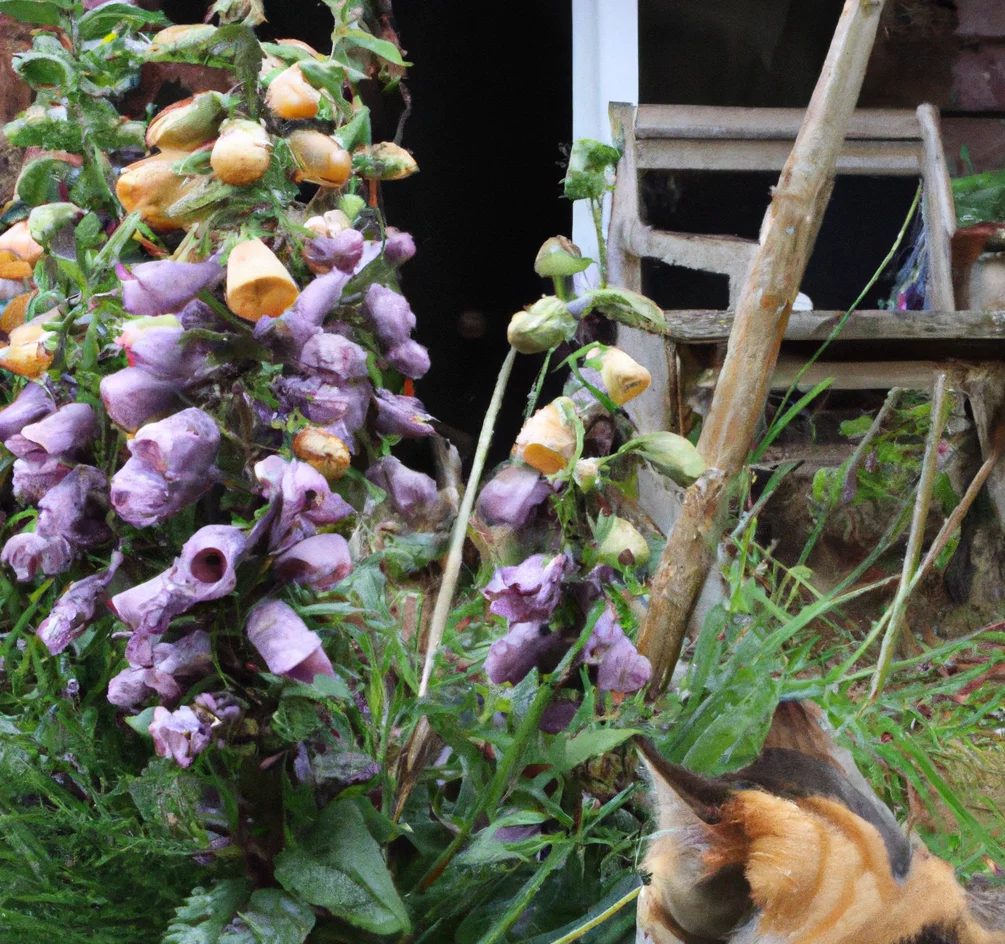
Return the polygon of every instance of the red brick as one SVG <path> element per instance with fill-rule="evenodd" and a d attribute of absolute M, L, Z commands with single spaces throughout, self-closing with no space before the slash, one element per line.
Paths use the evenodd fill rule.
<path fill-rule="evenodd" d="M 1005 6 L 1001 0 L 956 0 L 959 23 L 956 33 L 960 36 L 980 38 L 1005 39 Z"/>
<path fill-rule="evenodd" d="M 1005 45 L 961 50 L 953 64 L 953 84 L 950 107 L 964 111 L 974 111 L 1005 110 Z"/>

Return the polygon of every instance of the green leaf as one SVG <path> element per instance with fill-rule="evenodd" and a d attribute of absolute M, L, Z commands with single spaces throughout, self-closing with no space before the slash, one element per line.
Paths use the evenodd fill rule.
<path fill-rule="evenodd" d="M 140 735 L 144 737 L 150 738 L 149 727 L 153 720 L 154 711 L 154 707 L 148 707 L 139 713 L 125 718 L 125 723 Z"/>
<path fill-rule="evenodd" d="M 28 162 L 21 171 L 17 184 L 17 196 L 31 206 L 37 206 L 45 203 L 54 202 L 60 199 L 59 183 L 69 183 L 77 171 L 69 163 L 48 157 L 41 157 Z"/>
<path fill-rule="evenodd" d="M 336 801 L 327 806 L 302 844 L 285 850 L 276 859 L 275 877 L 285 889 L 369 932 L 387 935 L 410 931 L 410 920 L 382 857 L 380 848 L 368 832 L 359 809 L 350 801 Z"/>
<path fill-rule="evenodd" d="M 134 31 L 146 25 L 165 27 L 171 22 L 163 13 L 156 11 L 148 11 L 128 3 L 120 2 L 110 2 L 88 12 L 78 22 L 78 31 L 81 39 L 85 41 L 99 39 L 123 26 L 130 31 Z"/>
<path fill-rule="evenodd" d="M 368 50 L 381 58 L 400 66 L 407 66 L 411 64 L 403 60 L 399 51 L 395 45 L 389 41 L 380 39 L 362 30 L 356 29 L 350 29 L 337 33 L 336 46 L 340 40 L 345 40 L 346 45 L 364 48 Z"/>
<path fill-rule="evenodd" d="M 73 84 L 75 77 L 75 67 L 71 60 L 62 56 L 34 51 L 28 51 L 14 57 L 13 64 L 15 71 L 30 85 L 35 88 L 67 87 Z"/>
<path fill-rule="evenodd" d="M 573 146 L 564 183 L 564 194 L 569 200 L 599 199 L 610 189 L 613 181 L 613 168 L 620 159 L 620 151 L 615 147 L 590 139 L 583 138 L 576 141 Z"/>
<path fill-rule="evenodd" d="M 346 79 L 346 73 L 344 69 L 332 62 L 323 62 L 312 59 L 308 59 L 300 61 L 300 71 L 311 85 L 317 89 L 328 91 L 337 102 L 344 101 L 343 89 Z"/>
<path fill-rule="evenodd" d="M 618 450 L 619 454 L 631 452 L 640 455 L 678 484 L 685 487 L 693 483 L 705 470 L 705 464 L 696 447 L 683 437 L 667 431 L 661 431 L 635 437 Z"/>
<path fill-rule="evenodd" d="M 591 758 L 610 751 L 639 732 L 629 728 L 618 729 L 612 728 L 604 728 L 584 731 L 571 739 L 556 737 L 548 754 L 552 763 L 558 771 L 564 772 L 572 769 Z"/>
<path fill-rule="evenodd" d="M 653 301 L 642 295 L 627 289 L 615 287 L 591 289 L 585 294 L 590 300 L 590 308 L 596 308 L 609 318 L 620 323 L 645 330 L 653 330 L 667 327 L 662 310 Z"/>
<path fill-rule="evenodd" d="M 200 887 L 194 889 L 185 902 L 176 909 L 175 918 L 170 922 L 161 944 L 218 944 L 221 933 L 247 899 L 251 883 L 245 879 L 227 879 L 219 882 L 208 891 Z"/>
<path fill-rule="evenodd" d="M 246 909 L 240 912 L 239 916 L 244 925 L 244 929 L 227 931 L 219 937 L 219 944 L 302 944 L 315 925 L 315 916 L 310 906 L 277 889 L 262 889 L 254 892 Z"/>
<path fill-rule="evenodd" d="M 4 14 L 22 22 L 51 26 L 67 26 L 66 12 L 59 4 L 45 0 L 0 0 L 0 14 Z"/>

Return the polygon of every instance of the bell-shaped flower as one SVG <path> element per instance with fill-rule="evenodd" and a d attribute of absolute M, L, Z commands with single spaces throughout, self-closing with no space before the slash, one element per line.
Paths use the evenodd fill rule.
<path fill-rule="evenodd" d="M 366 472 L 366 478 L 384 491 L 391 506 L 400 514 L 409 518 L 422 514 L 437 500 L 437 484 L 430 476 L 410 469 L 394 456 L 385 456 L 373 463 Z"/>
<path fill-rule="evenodd" d="M 379 338 L 387 345 L 393 347 L 408 339 L 416 324 L 416 318 L 407 301 L 402 295 L 382 285 L 375 283 L 368 290 L 365 299 L 365 310 Z"/>
<path fill-rule="evenodd" d="M 316 329 L 322 326 L 328 315 L 341 298 L 343 289 L 349 280 L 349 275 L 338 270 L 334 270 L 311 281 L 299 295 L 291 306 L 277 317 L 262 317 L 256 325 L 254 335 L 257 339 L 274 336 L 281 340 L 288 341 L 298 350 L 316 333 Z"/>
<path fill-rule="evenodd" d="M 535 508 L 553 492 L 550 485 L 536 469 L 522 463 L 510 463 L 505 466 L 484 486 L 478 500 L 478 512 L 491 525 L 508 525 L 513 528 L 522 527 L 529 519 Z"/>
<path fill-rule="evenodd" d="M 614 614 L 608 606 L 600 616 L 582 653 L 582 661 L 589 665 L 597 666 L 597 686 L 601 691 L 636 692 L 649 682 L 652 670 L 649 660 L 640 654 L 625 634 Z"/>
<path fill-rule="evenodd" d="M 303 253 L 306 261 L 313 272 L 323 274 L 335 269 L 351 275 L 362 257 L 364 246 L 364 236 L 354 229 L 345 229 L 332 236 L 320 236 L 305 242 Z"/>
<path fill-rule="evenodd" d="M 350 573 L 352 566 L 348 543 L 340 534 L 326 533 L 306 538 L 277 557 L 272 567 L 277 579 L 306 585 L 317 591 L 330 590 Z"/>
<path fill-rule="evenodd" d="M 417 398 L 394 394 L 385 389 L 381 388 L 376 391 L 375 398 L 377 413 L 375 428 L 379 434 L 391 436 L 400 436 L 404 438 L 420 438 L 435 435 L 435 431 L 428 421 L 434 419 L 425 409 L 424 405 Z"/>
<path fill-rule="evenodd" d="M 190 766 L 196 756 L 208 747 L 213 739 L 210 724 L 199 718 L 190 707 L 184 706 L 172 712 L 163 707 L 159 706 L 154 709 L 154 716 L 149 728 L 149 732 L 154 742 L 155 751 L 158 756 L 171 757 L 183 768 Z"/>
<path fill-rule="evenodd" d="M 49 577 L 63 572 L 69 567 L 74 555 L 72 546 L 62 537 L 46 537 L 34 532 L 23 532 L 10 537 L 0 553 L 0 562 L 10 567 L 14 572 L 18 582 L 25 582 L 33 580 L 39 571 Z"/>
<path fill-rule="evenodd" d="M 388 227 L 386 231 L 386 238 L 384 246 L 384 258 L 391 265 L 397 267 L 406 262 L 415 255 L 416 249 L 414 239 L 409 233 L 398 230 L 393 227 Z"/>
<path fill-rule="evenodd" d="M 271 673 L 311 684 L 317 675 L 334 676 L 334 670 L 322 647 L 320 638 L 308 628 L 291 607 L 281 601 L 269 600 L 258 604 L 249 615 L 246 627 L 248 638 L 262 657 Z"/>
<path fill-rule="evenodd" d="M 163 634 L 173 619 L 198 603 L 218 599 L 230 593 L 236 585 L 236 568 L 247 546 L 247 536 L 235 526 L 211 525 L 200 529 L 183 546 L 181 554 L 167 570 L 150 580 L 115 595 L 111 601 L 112 610 L 135 632 L 127 648 L 127 658 L 137 665 L 148 665 L 152 657 L 152 637 Z"/>
<path fill-rule="evenodd" d="M 205 344 L 194 339 L 184 328 L 180 326 L 153 326 L 138 332 L 130 345 L 126 349 L 129 366 L 140 368 L 149 374 L 162 380 L 176 382 L 182 386 L 189 386 L 203 379 L 209 367 Z"/>
<path fill-rule="evenodd" d="M 33 424 L 52 413 L 56 408 L 52 397 L 43 385 L 30 381 L 20 392 L 14 401 L 0 411 L 0 443 L 21 432 L 26 425 Z"/>
<path fill-rule="evenodd" d="M 46 646 L 51 654 L 55 655 L 63 651 L 72 642 L 85 632 L 94 616 L 95 610 L 123 559 L 123 555 L 116 550 L 112 555 L 106 570 L 70 584 L 53 605 L 47 617 L 38 627 L 36 634 Z"/>
<path fill-rule="evenodd" d="M 418 379 L 424 376 L 430 368 L 431 362 L 427 348 L 412 339 L 407 339 L 388 350 L 385 356 L 388 362 L 404 376 L 414 379 Z"/>
<path fill-rule="evenodd" d="M 14 464 L 12 480 L 14 495 L 22 501 L 34 503 L 69 474 L 74 462 L 97 435 L 97 421 L 93 410 L 88 404 L 74 403 L 63 407 L 39 421 L 25 426 L 6 440 L 5 445 L 18 458 Z"/>
<path fill-rule="evenodd" d="M 366 351 L 356 343 L 341 335 L 318 331 L 307 340 L 299 354 L 299 364 L 306 372 L 316 374 L 330 380 L 341 383 L 365 379 L 368 375 Z"/>
<path fill-rule="evenodd" d="M 171 643 L 159 643 L 152 648 L 152 662 L 151 666 L 131 665 L 112 678 L 109 683 L 107 697 L 111 703 L 124 708 L 132 708 L 155 692 L 167 703 L 175 702 L 182 695 L 179 680 L 191 680 L 207 674 L 212 669 L 212 650 L 210 635 L 202 630 L 197 630 Z"/>
<path fill-rule="evenodd" d="M 570 557 L 564 553 L 550 558 L 544 554 L 534 554 L 519 565 L 499 568 L 483 591 L 483 595 L 491 602 L 490 611 L 515 623 L 543 622 L 549 619 L 560 599 L 563 579 L 573 571 L 573 563 Z"/>
<path fill-rule="evenodd" d="M 160 523 L 200 497 L 216 480 L 214 463 L 219 446 L 220 434 L 216 422 L 205 412 L 197 408 L 189 408 L 160 421 L 143 426 L 128 444 L 131 457 L 111 480 L 111 502 L 118 514 L 132 525 L 143 527 Z"/>
<path fill-rule="evenodd" d="M 203 262 L 192 263 L 163 260 L 143 263 L 128 268 L 121 264 L 116 269 L 122 284 L 123 308 L 130 314 L 142 316 L 154 316 L 177 312 L 182 308 L 202 290 L 211 290 L 222 282 L 226 271 L 215 256 Z"/>
<path fill-rule="evenodd" d="M 535 667 L 546 673 L 554 669 L 569 646 L 570 642 L 538 622 L 519 622 L 512 625 L 506 634 L 492 644 L 485 662 L 485 672 L 490 681 L 496 684 L 510 683 L 516 685 Z"/>
<path fill-rule="evenodd" d="M 134 431 L 150 420 L 174 412 L 181 404 L 179 394 L 182 386 L 178 381 L 161 379 L 138 367 L 129 367 L 104 377 L 100 383 L 100 393 L 106 412 L 115 424 L 126 431 Z"/>
<path fill-rule="evenodd" d="M 372 385 L 365 381 L 337 385 L 325 383 L 320 377 L 305 378 L 282 378 L 277 385 L 277 391 L 288 409 L 300 409 L 312 423 L 326 427 L 346 444 L 350 451 L 354 451 L 356 433 L 364 424 L 373 392 Z"/>
<path fill-rule="evenodd" d="M 107 542 L 113 535 L 104 519 L 107 506 L 107 481 L 103 472 L 91 466 L 78 465 L 59 483 L 47 492 L 38 503 L 39 513 L 36 524 L 36 533 L 47 538 L 63 537 L 73 548 L 90 548 Z"/>
<path fill-rule="evenodd" d="M 277 504 L 278 510 L 270 525 L 269 547 L 272 552 L 280 552 L 315 534 L 317 528 L 336 523 L 355 511 L 342 497 L 332 492 L 324 476 L 305 462 L 295 460 L 288 462 L 277 456 L 271 456 L 256 464 L 254 471 L 266 499 Z"/>

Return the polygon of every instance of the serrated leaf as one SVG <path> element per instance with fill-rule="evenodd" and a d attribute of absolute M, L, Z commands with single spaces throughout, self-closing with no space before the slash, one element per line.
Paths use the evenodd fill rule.
<path fill-rule="evenodd" d="M 339 33 L 335 43 L 340 39 L 344 39 L 347 45 L 364 48 L 385 60 L 400 66 L 407 66 L 411 64 L 404 61 L 397 47 L 389 41 L 380 39 L 362 30 L 356 29 L 349 29 Z"/>
<path fill-rule="evenodd" d="M 22 22 L 50 26 L 61 26 L 66 25 L 66 12 L 59 4 L 42 0 L 0 0 L 0 14 L 4 14 Z"/>
<path fill-rule="evenodd" d="M 277 857 L 275 875 L 285 889 L 369 932 L 387 935 L 410 931 L 410 920 L 381 854 L 380 847 L 368 832 L 359 809 L 350 801 L 337 801 L 327 806 L 302 844 L 286 850 Z"/>
<path fill-rule="evenodd" d="M 223 930 L 246 901 L 250 890 L 250 882 L 243 878 L 220 881 L 207 891 L 201 887 L 194 889 L 184 903 L 176 908 L 175 917 L 171 922 L 162 940 L 162 944 L 217 944 Z"/>
<path fill-rule="evenodd" d="M 639 732 L 634 729 L 624 728 L 620 729 L 604 728 L 584 731 L 572 738 L 557 737 L 552 744 L 549 754 L 552 763 L 558 771 L 565 772 L 574 768 L 591 758 L 610 751 Z"/>
<path fill-rule="evenodd" d="M 219 944 L 302 944 L 315 925 L 315 916 L 309 905 L 277 889 L 262 889 L 253 893 L 247 907 L 238 914 L 244 927 L 236 930 L 228 930 L 219 937 Z"/>
<path fill-rule="evenodd" d="M 172 22 L 160 11 L 147 11 L 137 6 L 123 2 L 109 2 L 88 12 L 78 21 L 78 31 L 81 39 L 87 41 L 101 38 L 123 26 L 132 31 L 147 25 L 151 26 L 166 27 Z"/>

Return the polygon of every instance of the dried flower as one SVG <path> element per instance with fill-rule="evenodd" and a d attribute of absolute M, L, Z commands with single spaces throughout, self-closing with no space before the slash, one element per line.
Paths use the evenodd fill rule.
<path fill-rule="evenodd" d="M 410 469 L 394 456 L 385 456 L 371 464 L 366 474 L 367 479 L 382 489 L 387 494 L 387 499 L 395 510 L 406 517 L 412 517 L 421 514 L 431 507 L 437 498 L 437 483 L 429 476 Z"/>
<path fill-rule="evenodd" d="M 351 460 L 350 452 L 344 441 L 332 432 L 316 427 L 309 427 L 300 431 L 294 439 L 293 452 L 298 458 L 307 463 L 319 472 L 329 481 L 335 481 L 343 477 L 349 467 Z"/>
<path fill-rule="evenodd" d="M 181 385 L 178 381 L 161 379 L 138 367 L 129 367 L 104 377 L 100 383 L 101 398 L 106 411 L 115 424 L 128 431 L 134 431 L 150 420 L 174 412 L 180 405 L 179 393 Z"/>
<path fill-rule="evenodd" d="M 73 550 L 67 541 L 60 537 L 45 537 L 35 532 L 23 532 L 10 537 L 0 553 L 0 561 L 13 569 L 18 583 L 33 580 L 40 569 L 48 577 L 64 572 L 69 566 L 73 557 Z"/>
<path fill-rule="evenodd" d="M 548 620 L 558 603 L 561 594 L 562 580 L 573 571 L 573 563 L 570 557 L 564 553 L 550 558 L 543 554 L 535 554 L 515 566 L 499 568 L 482 592 L 486 599 L 491 600 L 490 611 L 515 623 L 538 623 Z"/>
<path fill-rule="evenodd" d="M 319 592 L 331 589 L 350 573 L 352 565 L 348 542 L 340 534 L 325 533 L 306 538 L 277 557 L 272 565 L 277 580 L 304 584 Z"/>
<path fill-rule="evenodd" d="M 44 253 L 43 247 L 31 236 L 27 220 L 21 220 L 8 228 L 0 237 L 0 251 L 11 252 L 20 259 L 33 266 Z"/>
<path fill-rule="evenodd" d="M 223 279 L 225 272 L 215 256 L 202 262 L 192 263 L 163 260 L 143 263 L 128 269 L 121 265 L 116 269 L 122 282 L 123 307 L 130 314 L 147 317 L 165 315 L 180 310 L 201 291 L 214 289 Z"/>
<path fill-rule="evenodd" d="M 122 518 L 137 527 L 144 527 L 162 522 L 201 496 L 216 480 L 214 464 L 220 441 L 219 430 L 214 420 L 201 409 L 189 408 L 158 422 L 144 426 L 127 445 L 132 456 L 114 476 L 111 483 L 111 503 Z"/>
<path fill-rule="evenodd" d="M 230 119 L 221 125 L 220 134 L 213 146 L 211 157 L 211 167 L 221 182 L 235 186 L 247 186 L 259 180 L 269 168 L 272 154 L 272 142 L 266 130 L 257 122 L 245 119 Z"/>
<path fill-rule="evenodd" d="M 294 179 L 331 187 L 342 187 L 348 180 L 352 171 L 352 157 L 332 138 L 319 131 L 302 129 L 293 132 L 287 140 L 298 166 Z"/>
<path fill-rule="evenodd" d="M 35 502 L 68 475 L 75 460 L 97 435 L 97 425 L 93 410 L 88 404 L 73 403 L 65 406 L 38 422 L 27 425 L 6 440 L 5 445 L 18 458 L 14 464 L 13 487 L 15 496 L 26 502 Z"/>
<path fill-rule="evenodd" d="M 416 324 L 416 318 L 407 301 L 401 294 L 375 282 L 367 291 L 365 302 L 365 309 L 373 324 L 378 337 L 389 346 L 394 346 L 408 339 Z"/>
<path fill-rule="evenodd" d="M 53 353 L 47 349 L 47 343 L 51 338 L 54 342 L 57 335 L 48 331 L 40 324 L 28 323 L 17 326 L 9 332 L 7 345 L 0 348 L 0 368 L 30 379 L 37 379 L 49 368 L 53 360 Z"/>
<path fill-rule="evenodd" d="M 535 667 L 544 672 L 553 670 L 568 647 L 568 641 L 542 624 L 535 622 L 519 622 L 512 624 L 506 635 L 495 641 L 490 648 L 484 666 L 487 677 L 495 684 L 509 683 L 515 685 L 519 682 Z"/>
<path fill-rule="evenodd" d="M 434 419 L 417 398 L 394 394 L 380 387 L 375 394 L 377 413 L 375 427 L 378 433 L 389 436 L 397 435 L 406 438 L 420 438 L 434 435 L 435 431 L 428 421 Z"/>
<path fill-rule="evenodd" d="M 46 538 L 63 538 L 75 549 L 93 547 L 107 542 L 113 534 L 104 519 L 107 506 L 107 481 L 103 472 L 91 466 L 77 465 L 56 485 L 45 493 L 38 503 L 39 513 L 36 524 L 36 533 Z"/>
<path fill-rule="evenodd" d="M 146 133 L 146 142 L 148 149 L 192 151 L 216 137 L 221 123 L 226 116 L 226 101 L 224 96 L 216 91 L 206 91 L 163 108 L 148 125 Z"/>
<path fill-rule="evenodd" d="M 202 630 L 196 630 L 171 643 L 159 643 L 152 648 L 152 665 L 130 665 L 110 680 L 107 695 L 109 702 L 123 708 L 132 708 L 155 692 L 168 703 L 176 701 L 182 694 L 178 679 L 192 679 L 207 674 L 212 669 L 212 650 L 210 635 Z"/>
<path fill-rule="evenodd" d="M 505 466 L 484 486 L 478 500 L 479 514 L 491 525 L 506 524 L 513 528 L 522 527 L 529 519 L 534 510 L 552 491 L 550 486 L 537 470 L 522 463 L 510 463 Z"/>
<path fill-rule="evenodd" d="M 0 411 L 0 441 L 4 441 L 21 432 L 26 425 L 32 424 L 55 411 L 55 404 L 49 392 L 40 384 L 32 382 L 25 385 L 13 402 Z"/>
<path fill-rule="evenodd" d="M 526 309 L 513 315 L 510 321 L 507 333 L 509 343 L 520 352 L 526 354 L 540 353 L 555 347 L 569 338 L 575 332 L 577 325 L 576 319 L 562 300 L 554 296 L 547 296 L 540 299 Z"/>
<path fill-rule="evenodd" d="M 597 529 L 600 541 L 596 558 L 599 562 L 610 566 L 633 567 L 643 565 L 649 560 L 650 554 L 649 546 L 642 534 L 628 521 L 615 515 L 608 518 L 602 517 Z"/>
<path fill-rule="evenodd" d="M 571 418 L 574 413 L 574 402 L 567 397 L 559 397 L 538 411 L 525 423 L 517 437 L 512 453 L 537 470 L 547 475 L 554 474 L 564 469 L 575 454 L 576 448 L 576 428 Z"/>
<path fill-rule="evenodd" d="M 279 119 L 309 119 L 317 116 L 322 94 L 306 80 L 298 64 L 294 63 L 274 78 L 269 85 L 266 95 L 266 105 Z"/>
<path fill-rule="evenodd" d="M 322 647 L 320 638 L 314 632 L 310 631 L 293 609 L 280 601 L 270 600 L 259 604 L 249 614 L 246 630 L 249 639 L 261 655 L 271 673 L 310 683 L 319 675 L 334 677 L 334 671 Z"/>
<path fill-rule="evenodd" d="M 586 664 L 598 666 L 597 685 L 601 691 L 635 692 L 644 687 L 651 678 L 651 665 L 648 659 L 639 654 L 608 607 L 600 616 L 582 653 L 582 659 Z"/>
<path fill-rule="evenodd" d="M 154 742 L 155 751 L 158 756 L 171 757 L 183 768 L 190 766 L 196 756 L 208 747 L 212 740 L 210 725 L 199 719 L 190 707 L 184 706 L 172 712 L 163 707 L 159 706 L 154 709 L 154 716 L 149 728 L 149 732 Z"/>
<path fill-rule="evenodd" d="M 299 291 L 293 278 L 272 251 L 259 239 L 255 238 L 238 243 L 231 251 L 227 266 L 226 301 L 231 311 L 249 321 L 256 322 L 264 316 L 277 317 L 296 301 Z"/>
<path fill-rule="evenodd" d="M 36 634 L 53 655 L 60 653 L 84 632 L 93 618 L 97 606 L 123 560 L 123 555 L 116 550 L 112 555 L 106 570 L 70 584 L 57 600 L 46 619 L 39 625 Z"/>
<path fill-rule="evenodd" d="M 408 339 L 396 345 L 387 352 L 386 359 L 397 370 L 406 377 L 417 379 L 425 375 L 430 368 L 431 363 L 427 348 L 412 339 Z"/>

